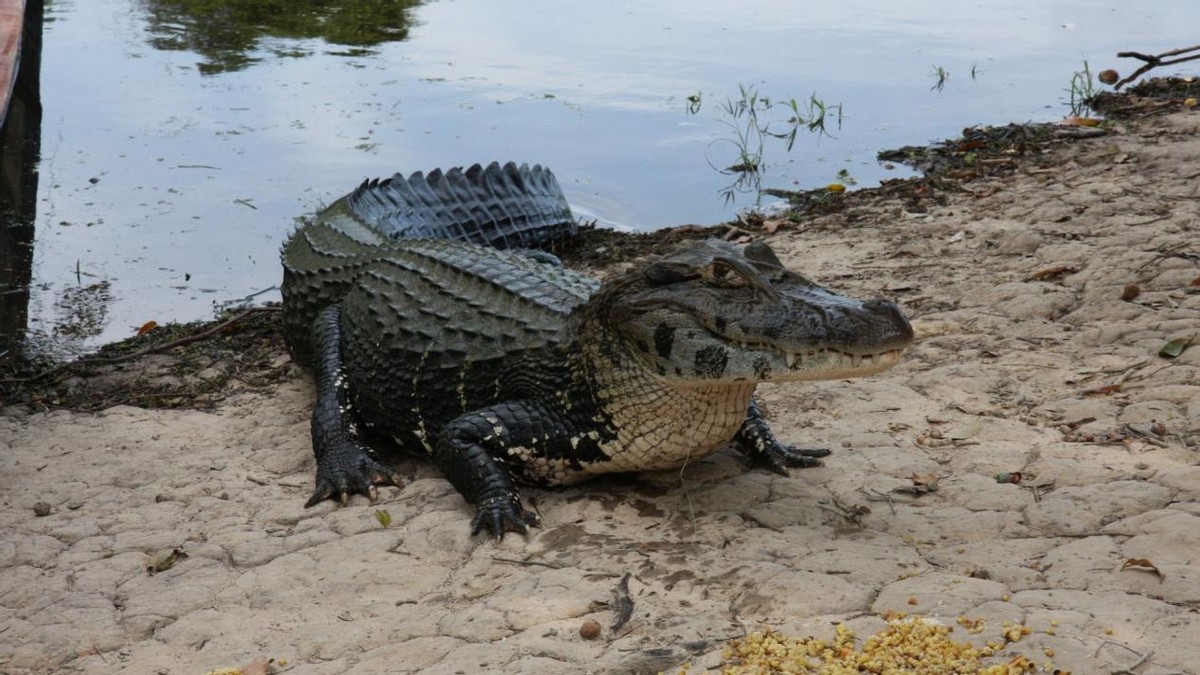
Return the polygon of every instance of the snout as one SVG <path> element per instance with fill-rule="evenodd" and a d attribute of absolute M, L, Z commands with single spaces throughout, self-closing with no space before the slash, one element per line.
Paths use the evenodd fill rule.
<path fill-rule="evenodd" d="M 910 345 L 914 337 L 912 326 L 898 305 L 885 299 L 876 298 L 862 302 L 862 309 L 870 316 L 869 327 L 869 332 L 873 333 L 870 341 L 881 347 L 892 349 L 901 349 Z"/>

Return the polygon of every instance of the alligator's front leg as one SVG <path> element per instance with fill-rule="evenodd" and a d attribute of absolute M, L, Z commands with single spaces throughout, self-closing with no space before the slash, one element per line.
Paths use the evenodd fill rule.
<path fill-rule="evenodd" d="M 735 447 L 752 459 L 765 465 L 774 472 L 788 476 L 788 468 L 805 468 L 821 466 L 822 462 L 817 458 L 829 456 L 830 450 L 822 448 L 798 448 L 781 444 L 774 435 L 754 400 L 752 400 L 749 406 L 746 420 L 733 439 Z"/>
<path fill-rule="evenodd" d="M 568 442 L 572 427 L 557 412 L 542 404 L 532 401 L 517 401 L 503 403 L 461 415 L 447 424 L 440 433 L 433 454 L 444 475 L 477 510 L 471 522 L 473 535 L 486 527 L 499 540 L 507 530 L 526 532 L 529 525 L 537 525 L 541 518 L 523 507 L 509 470 L 509 465 L 527 461 L 537 456 L 546 457 L 548 447 L 559 442 Z"/>
<path fill-rule="evenodd" d="M 376 494 L 376 485 L 399 485 L 399 479 L 393 468 L 379 461 L 371 450 L 360 441 L 358 428 L 354 420 L 349 388 L 343 365 L 341 349 L 341 311 L 336 305 L 321 311 L 314 320 L 312 328 L 312 342 L 316 350 L 314 373 L 317 386 L 317 396 L 312 417 L 312 441 L 318 467 L 314 492 L 305 506 L 310 507 L 328 498 L 338 498 L 345 506 L 351 494 L 365 494 L 374 501 Z"/>

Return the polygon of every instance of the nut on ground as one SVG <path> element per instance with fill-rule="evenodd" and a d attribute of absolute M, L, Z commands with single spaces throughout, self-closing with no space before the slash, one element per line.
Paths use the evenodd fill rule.
<path fill-rule="evenodd" d="M 588 640 L 593 640 L 598 638 L 601 634 L 602 628 L 599 622 L 593 619 L 587 619 L 580 625 L 579 633 L 582 638 Z"/>

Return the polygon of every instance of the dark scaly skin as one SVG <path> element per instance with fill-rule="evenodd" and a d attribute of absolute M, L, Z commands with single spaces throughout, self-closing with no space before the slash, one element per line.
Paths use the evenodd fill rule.
<path fill-rule="evenodd" d="M 393 468 L 379 461 L 372 450 L 362 442 L 358 424 L 352 412 L 346 377 L 337 356 L 340 352 L 340 307 L 333 305 L 322 311 L 314 321 L 312 339 L 321 361 L 314 365 L 318 389 L 323 395 L 317 399 L 312 418 L 312 434 L 314 446 L 324 449 L 318 456 L 317 486 L 305 507 L 310 507 L 328 498 L 338 498 L 345 506 L 351 494 L 359 493 L 368 494 L 374 501 L 376 485 L 400 485 Z"/>
<path fill-rule="evenodd" d="M 298 361 L 312 367 L 319 387 L 312 425 L 318 484 L 309 503 L 361 493 L 373 497 L 376 485 L 397 483 L 393 470 L 379 462 L 363 439 L 383 438 L 431 455 L 445 476 L 476 509 L 472 531 L 523 531 L 538 518 L 523 508 L 515 484 L 567 485 L 599 473 L 671 468 L 731 445 L 775 471 L 818 465 L 827 451 L 791 449 L 776 439 L 751 398 L 757 382 L 850 377 L 889 368 L 913 336 L 899 308 L 881 299 L 861 302 L 830 293 L 783 267 L 767 245 L 696 242 L 603 284 L 556 264 L 556 260 L 529 250 L 573 234 L 574 221 L 549 171 L 494 165 L 367 183 L 317 216 L 284 246 L 284 332 Z"/>
<path fill-rule="evenodd" d="M 751 401 L 748 409 L 746 421 L 733 440 L 734 446 L 752 460 L 765 466 L 776 473 L 787 476 L 790 468 L 810 468 L 823 465 L 819 458 L 827 456 L 832 453 L 826 448 L 798 448 L 781 444 L 775 437 L 755 401 Z"/>

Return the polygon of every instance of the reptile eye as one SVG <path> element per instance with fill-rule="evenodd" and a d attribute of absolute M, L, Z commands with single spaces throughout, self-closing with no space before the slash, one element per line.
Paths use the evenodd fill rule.
<path fill-rule="evenodd" d="M 708 266 L 706 276 L 721 286 L 736 287 L 743 286 L 746 282 L 743 276 L 734 268 L 725 262 L 719 261 L 715 261 Z"/>

